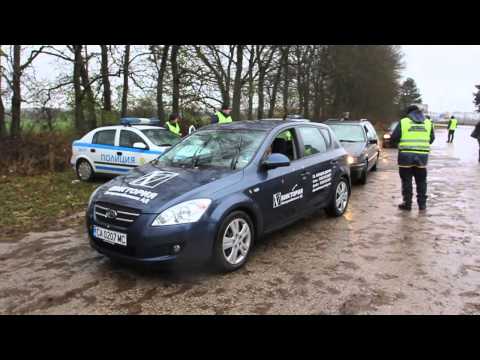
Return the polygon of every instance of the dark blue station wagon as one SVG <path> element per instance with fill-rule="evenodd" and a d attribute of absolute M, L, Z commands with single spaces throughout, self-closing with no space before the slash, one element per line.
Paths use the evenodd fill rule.
<path fill-rule="evenodd" d="M 346 211 L 350 195 L 350 172 L 346 153 L 328 126 L 311 122 L 272 120 L 261 120 L 209 125 L 187 137 L 154 160 L 100 186 L 91 196 L 87 211 L 87 225 L 91 246 L 108 257 L 135 263 L 154 263 L 172 261 L 210 260 L 222 271 L 236 270 L 245 263 L 255 241 L 264 235 L 287 225 L 323 207 L 330 216 L 340 216 Z"/>

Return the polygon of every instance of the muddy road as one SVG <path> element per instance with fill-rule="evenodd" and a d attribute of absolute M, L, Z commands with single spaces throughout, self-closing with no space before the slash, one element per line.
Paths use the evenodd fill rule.
<path fill-rule="evenodd" d="M 433 148 L 429 170 L 429 208 L 425 214 L 419 214 L 416 205 L 411 213 L 400 212 L 396 207 L 400 200 L 400 181 L 396 166 L 396 150 L 384 149 L 378 171 L 370 174 L 368 184 L 354 186 L 348 211 L 342 218 L 332 219 L 320 213 L 268 237 L 257 245 L 245 267 L 237 272 L 224 275 L 215 274 L 203 267 L 193 267 L 151 271 L 117 265 L 90 249 L 83 226 L 67 227 L 61 231 L 33 233 L 14 242 L 0 241 L 0 314 L 480 314 L 480 170 L 477 141 L 469 137 L 472 128 L 459 127 L 454 144 L 446 144 L 446 130 L 439 130 Z"/>

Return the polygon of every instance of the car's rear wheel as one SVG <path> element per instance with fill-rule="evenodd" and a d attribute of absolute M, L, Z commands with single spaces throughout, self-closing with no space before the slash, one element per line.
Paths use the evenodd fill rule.
<path fill-rule="evenodd" d="M 249 253 L 254 241 L 254 235 L 255 233 L 253 224 L 249 216 L 244 211 L 235 211 L 228 215 L 223 221 L 219 229 L 214 247 L 213 256 L 214 263 L 217 269 L 223 272 L 228 272 L 236 270 L 243 266 L 247 260 Z"/>
<path fill-rule="evenodd" d="M 334 194 L 333 194 L 329 205 L 326 209 L 327 214 L 331 216 L 336 217 L 342 216 L 345 212 L 348 206 L 350 194 L 349 186 L 345 178 L 341 178 L 336 185 Z"/>
<path fill-rule="evenodd" d="M 77 164 L 76 169 L 77 176 L 80 180 L 85 181 L 90 181 L 92 180 L 94 176 L 94 172 L 90 164 L 87 160 L 86 160 L 81 159 Z"/>
<path fill-rule="evenodd" d="M 378 153 L 374 164 L 371 170 L 373 171 L 377 171 L 377 166 L 379 158 L 379 154 Z"/>

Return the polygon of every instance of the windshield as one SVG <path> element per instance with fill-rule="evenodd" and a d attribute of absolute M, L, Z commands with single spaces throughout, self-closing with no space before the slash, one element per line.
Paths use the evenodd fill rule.
<path fill-rule="evenodd" d="M 347 124 L 341 125 L 333 124 L 329 125 L 335 134 L 339 141 L 348 142 L 365 142 L 365 136 L 361 126 L 355 125 L 345 125 Z"/>
<path fill-rule="evenodd" d="M 392 132 L 396 129 L 395 128 L 398 124 L 398 122 L 395 122 L 391 124 L 390 129 L 389 127 L 390 132 Z"/>
<path fill-rule="evenodd" d="M 156 163 L 166 166 L 193 167 L 205 166 L 232 169 L 239 169 L 245 167 L 250 161 L 267 133 L 260 131 L 236 131 L 212 130 L 195 133 L 159 157 Z"/>
<path fill-rule="evenodd" d="M 172 146 L 180 142 L 180 138 L 169 131 L 162 129 L 145 129 L 140 131 L 151 141 L 157 146 Z"/>

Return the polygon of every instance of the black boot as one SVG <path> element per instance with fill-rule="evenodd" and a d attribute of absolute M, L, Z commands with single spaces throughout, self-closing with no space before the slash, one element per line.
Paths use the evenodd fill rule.
<path fill-rule="evenodd" d="M 399 204 L 398 207 L 401 210 L 411 211 L 411 208 L 412 210 L 411 204 L 403 202 L 404 203 Z"/>

